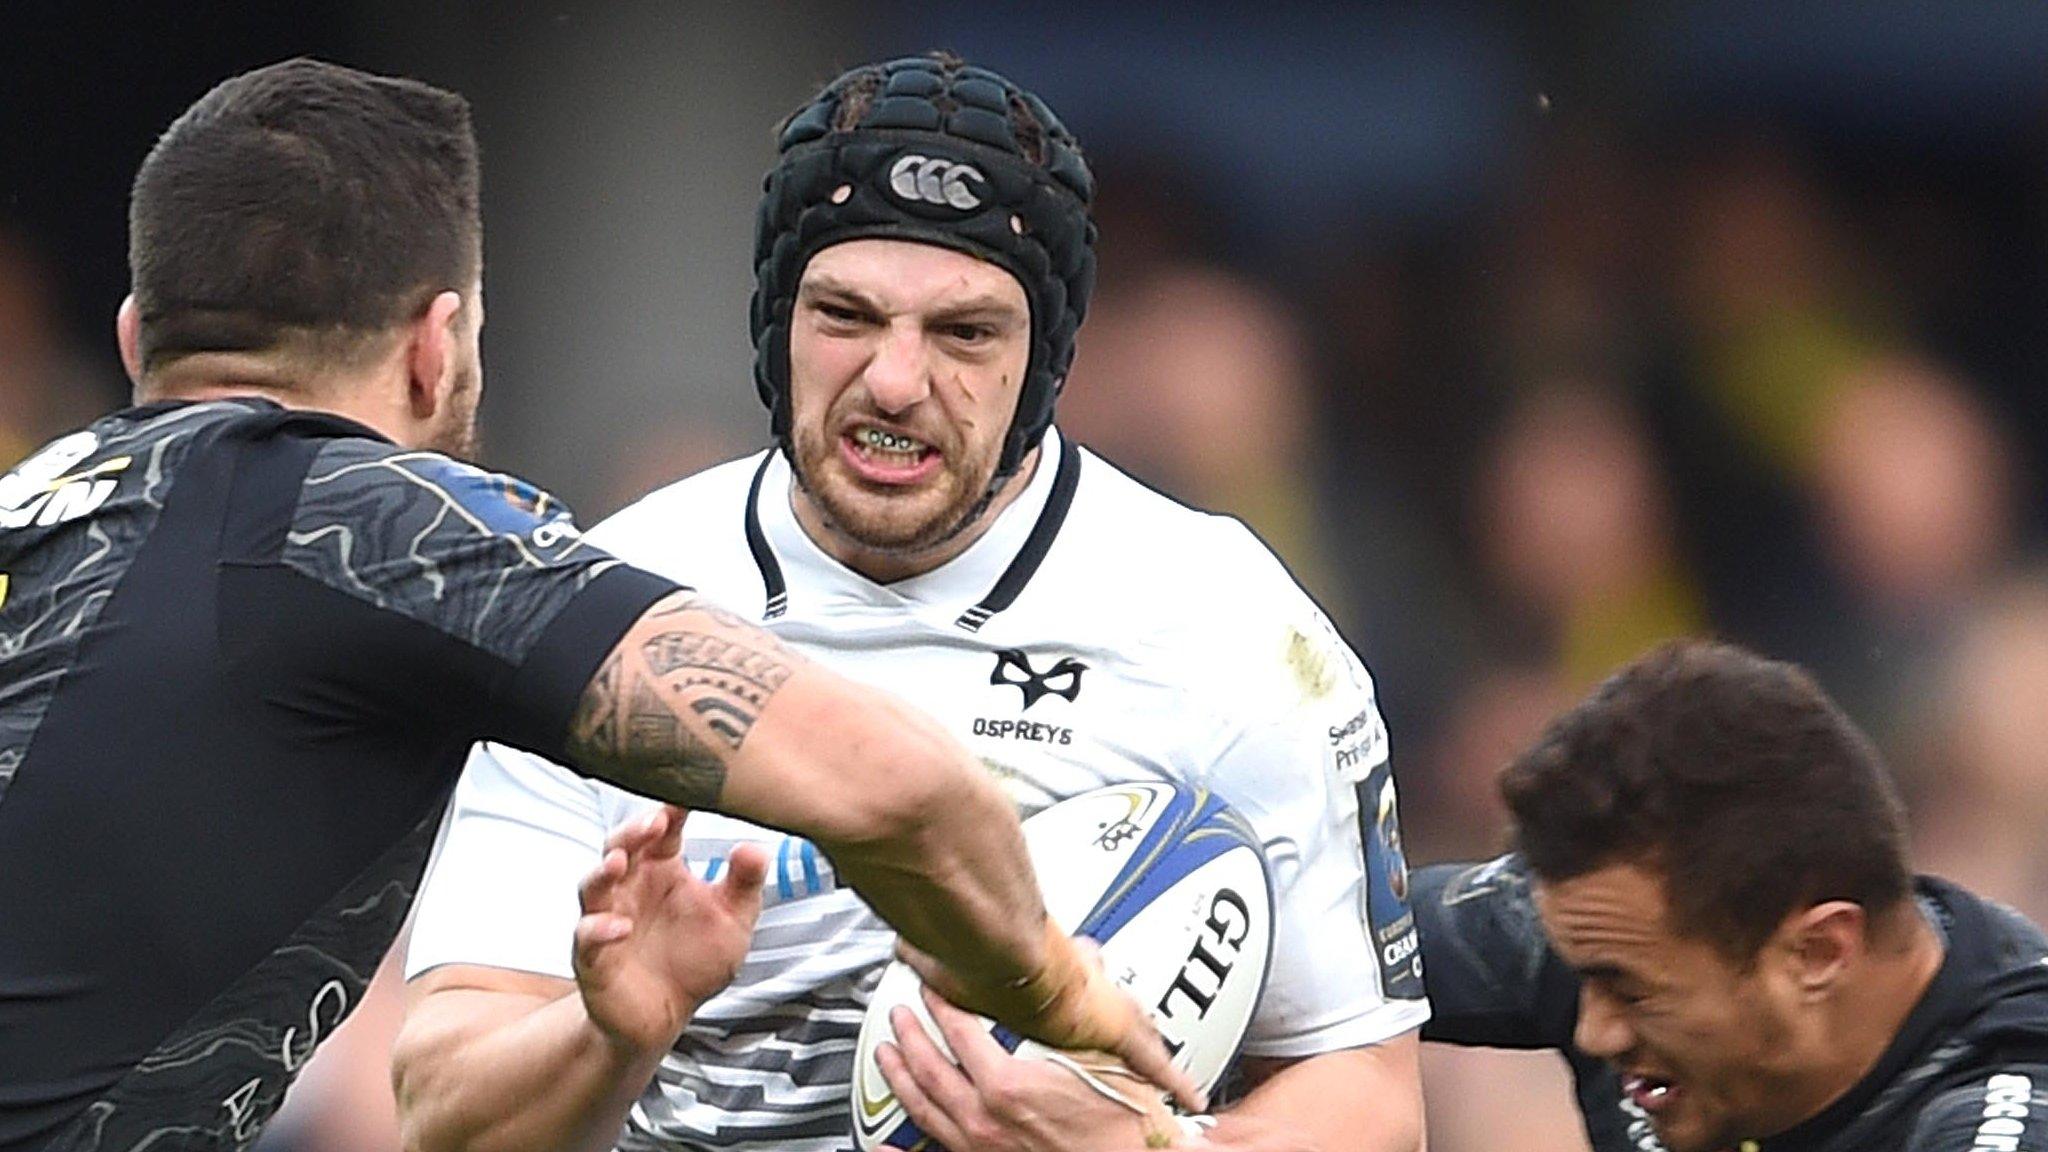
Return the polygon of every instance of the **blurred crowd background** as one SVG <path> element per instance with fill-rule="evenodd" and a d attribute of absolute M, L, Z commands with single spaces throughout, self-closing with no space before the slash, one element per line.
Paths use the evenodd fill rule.
<path fill-rule="evenodd" d="M 110 333 L 124 285 L 126 181 L 156 133 L 216 79 L 297 52 L 435 80 L 471 97 L 485 153 L 488 462 L 555 488 L 592 521 L 657 483 L 764 443 L 744 325 L 752 212 L 777 120 L 843 67 L 879 56 L 950 47 L 1041 92 L 1079 135 L 1099 177 L 1102 281 L 1060 413 L 1064 430 L 1187 501 L 1240 514 L 1272 542 L 1340 620 L 1375 672 L 1393 736 L 1412 861 L 1469 858 L 1496 850 L 1502 824 L 1491 775 L 1553 712 L 1662 637 L 1711 632 L 1808 665 L 1885 748 L 1911 800 L 1920 864 L 2048 918 L 2048 503 L 2048 4 L 1438 2 L 1431 5 L 411 3 L 24 6 L 0 49 L 0 464 L 126 396 Z M 1543 1152 L 1583 1147 L 1552 1060 L 1431 1053 L 1432 1147 Z M 373 1002 L 301 1089 L 272 1149 L 386 1152 L 394 1146 L 382 1069 L 395 1003 Z"/>

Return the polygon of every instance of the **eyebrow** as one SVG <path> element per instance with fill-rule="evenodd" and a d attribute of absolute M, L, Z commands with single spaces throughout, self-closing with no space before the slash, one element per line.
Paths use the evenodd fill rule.
<path fill-rule="evenodd" d="M 811 298 L 821 296 L 832 296 L 873 311 L 881 311 L 879 303 L 866 294 L 829 278 L 821 276 L 811 279 L 807 279 L 799 285 L 798 293 L 799 297 Z"/>
<path fill-rule="evenodd" d="M 1014 322 L 1028 320 L 1028 306 L 1021 311 L 1011 302 L 1000 295 L 986 292 L 957 301 L 950 301 L 927 316 L 928 321 L 955 322 L 966 319 L 1003 320 Z M 882 304 L 866 293 L 826 275 L 816 275 L 799 285 L 798 297 L 810 299 L 821 297 L 835 298 L 872 312 L 885 312 Z"/>
<path fill-rule="evenodd" d="M 984 296 L 950 304 L 934 311 L 928 316 L 929 320 L 943 323 L 967 320 L 1018 322 L 1028 319 L 1028 309 L 1022 312 L 1009 302 L 1000 298 Z"/>
<path fill-rule="evenodd" d="M 1635 974 L 1615 964 L 1602 962 L 1575 967 L 1574 971 L 1582 980 L 1595 979 L 1609 981 L 1624 981 L 1636 979 Z"/>

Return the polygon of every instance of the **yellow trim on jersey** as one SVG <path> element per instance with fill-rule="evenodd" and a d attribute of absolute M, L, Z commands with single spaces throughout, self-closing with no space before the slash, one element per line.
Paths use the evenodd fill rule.
<path fill-rule="evenodd" d="M 102 462 L 91 467 L 69 475 L 61 476 L 47 482 L 44 491 L 53 491 L 71 482 L 88 478 L 104 473 L 125 470 L 132 462 L 132 456 L 120 456 Z"/>

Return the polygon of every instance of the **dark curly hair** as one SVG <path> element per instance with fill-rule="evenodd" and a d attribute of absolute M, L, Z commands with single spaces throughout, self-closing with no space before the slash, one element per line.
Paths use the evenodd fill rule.
<path fill-rule="evenodd" d="M 1725 644 L 1681 640 L 1664 646 L 1620 670 L 1587 699 L 1553 722 L 1537 742 L 1504 769 L 1499 786 L 1514 819 L 1514 839 L 1540 881 L 1565 881 L 1613 864 L 1638 864 L 1660 874 L 1678 931 L 1715 943 L 1729 957 L 1746 961 L 1791 912 L 1826 900 L 1850 900 L 1879 918 L 1909 897 L 1903 806 L 1872 744 L 1803 670 Z"/>

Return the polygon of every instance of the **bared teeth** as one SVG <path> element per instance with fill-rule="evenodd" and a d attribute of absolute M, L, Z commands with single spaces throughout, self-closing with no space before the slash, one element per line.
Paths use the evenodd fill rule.
<path fill-rule="evenodd" d="M 865 454 L 879 452 L 917 456 L 925 451 L 926 446 L 913 438 L 873 428 L 862 428 L 852 437 L 858 448 Z"/>
<path fill-rule="evenodd" d="M 1624 1082 L 1624 1090 L 1631 1095 L 1640 1095 L 1648 1099 L 1655 1100 L 1661 1099 L 1671 1091 L 1671 1083 L 1642 1076 L 1631 1076 Z"/>

